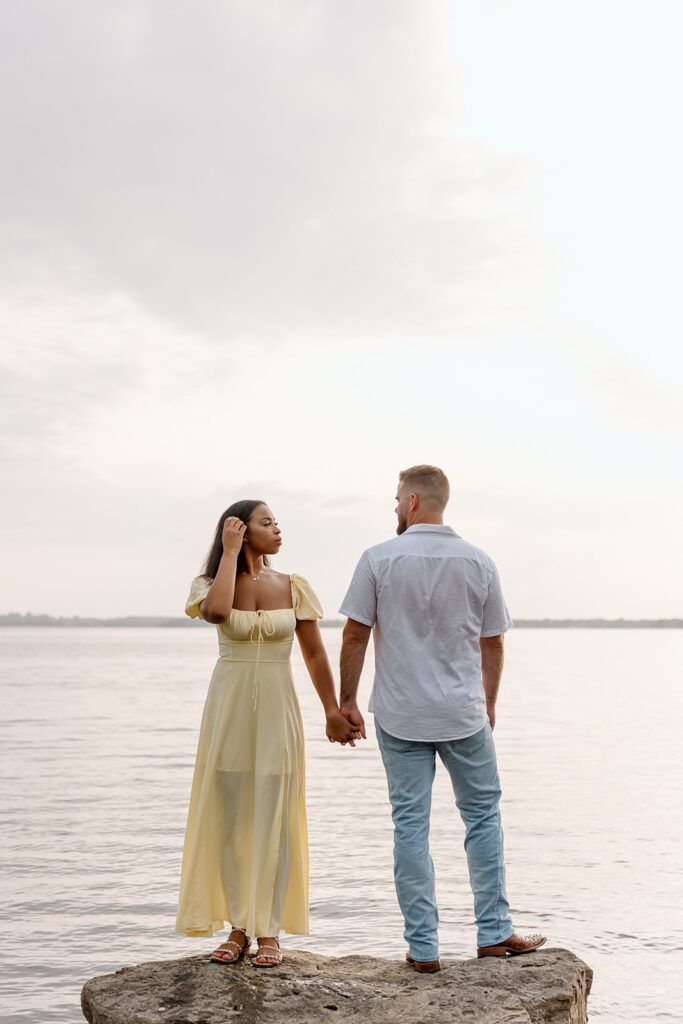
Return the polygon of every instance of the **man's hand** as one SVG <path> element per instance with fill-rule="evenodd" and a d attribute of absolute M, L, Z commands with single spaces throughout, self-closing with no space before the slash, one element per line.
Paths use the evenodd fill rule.
<path fill-rule="evenodd" d="M 362 715 L 356 704 L 351 705 L 342 705 L 340 709 L 341 713 L 350 724 L 355 727 L 358 732 L 363 739 L 367 739 L 364 720 Z"/>
<path fill-rule="evenodd" d="M 338 742 L 344 745 L 348 742 L 351 746 L 355 746 L 355 740 L 360 738 L 361 734 L 357 727 L 338 709 L 329 712 L 326 718 L 326 734 L 330 742 Z"/>
<path fill-rule="evenodd" d="M 492 732 L 495 728 L 496 716 L 495 704 L 491 705 L 487 704 L 487 714 L 489 721 Z"/>

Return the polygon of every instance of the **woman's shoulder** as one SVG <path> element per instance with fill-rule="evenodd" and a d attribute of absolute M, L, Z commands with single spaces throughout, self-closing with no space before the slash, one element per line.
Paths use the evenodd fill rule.
<path fill-rule="evenodd" d="M 199 575 L 193 579 L 185 607 L 185 612 L 189 617 L 196 618 L 201 618 L 201 613 L 200 606 L 207 594 L 213 582 L 212 578 L 206 575 Z"/>
<path fill-rule="evenodd" d="M 213 578 L 205 574 L 200 574 L 193 579 L 191 583 L 190 589 L 195 592 L 204 591 L 204 592 L 208 591 L 214 582 Z"/>
<path fill-rule="evenodd" d="M 310 586 L 309 580 L 305 577 L 298 573 L 289 573 L 289 578 L 292 582 L 296 582 L 298 584 L 304 584 Z"/>
<path fill-rule="evenodd" d="M 293 596 L 293 604 L 297 617 L 301 619 L 319 619 L 323 614 L 319 599 L 308 580 L 299 574 L 293 572 L 290 576 Z"/>
<path fill-rule="evenodd" d="M 269 575 L 282 581 L 291 580 L 293 575 L 289 573 L 279 572 L 271 568 L 269 571 Z"/>

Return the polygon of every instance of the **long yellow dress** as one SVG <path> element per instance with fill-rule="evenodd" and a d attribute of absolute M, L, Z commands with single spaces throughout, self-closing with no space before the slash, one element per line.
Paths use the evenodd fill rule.
<path fill-rule="evenodd" d="M 211 936 L 229 923 L 253 936 L 276 936 L 281 929 L 289 933 L 308 934 L 308 860 L 303 727 L 290 664 L 290 655 L 297 619 L 318 619 L 323 614 L 317 598 L 305 578 L 290 576 L 293 608 L 258 612 L 233 609 L 228 620 L 218 626 L 219 657 L 212 676 L 202 718 L 186 829 L 176 930 L 190 935 Z M 213 581 L 200 575 L 193 582 L 185 611 L 190 617 L 201 617 L 199 608 Z"/>

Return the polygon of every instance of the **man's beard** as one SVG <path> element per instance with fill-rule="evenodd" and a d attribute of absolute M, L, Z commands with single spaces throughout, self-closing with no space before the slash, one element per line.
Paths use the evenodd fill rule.
<path fill-rule="evenodd" d="M 407 521 L 405 518 L 399 517 L 396 531 L 397 535 L 403 534 L 407 529 Z"/>

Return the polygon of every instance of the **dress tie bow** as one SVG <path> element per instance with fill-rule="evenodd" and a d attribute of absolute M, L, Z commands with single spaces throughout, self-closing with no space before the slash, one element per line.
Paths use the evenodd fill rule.
<path fill-rule="evenodd" d="M 275 631 L 275 627 L 272 617 L 268 611 L 258 610 L 256 621 L 252 624 L 250 632 L 250 643 L 257 646 L 253 684 L 253 710 L 255 711 L 257 707 L 260 660 L 262 646 L 265 641 L 274 635 Z"/>

